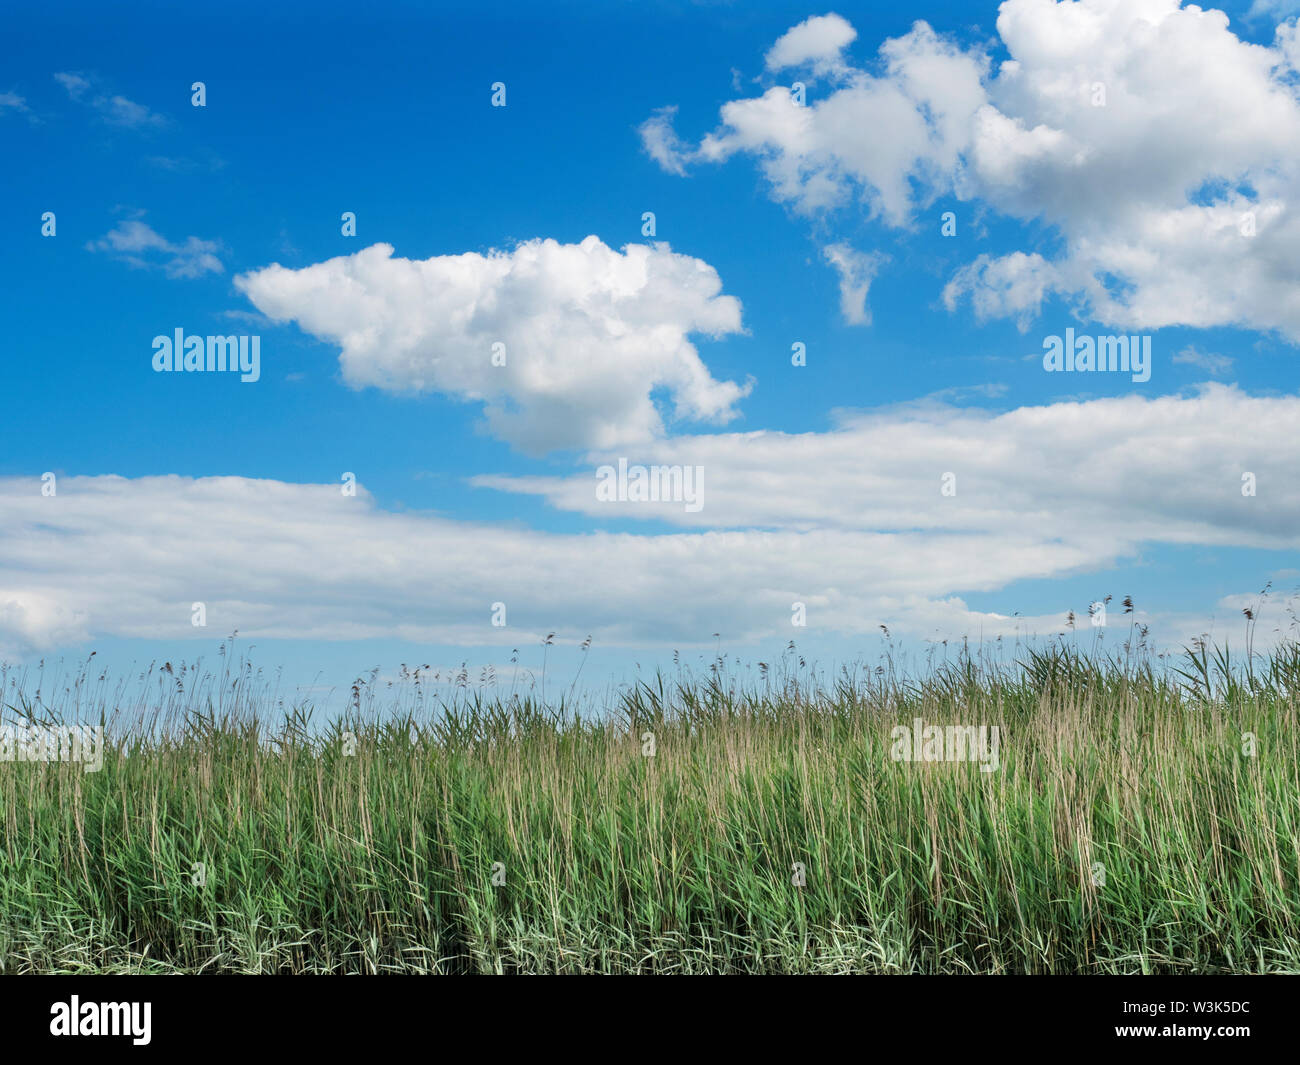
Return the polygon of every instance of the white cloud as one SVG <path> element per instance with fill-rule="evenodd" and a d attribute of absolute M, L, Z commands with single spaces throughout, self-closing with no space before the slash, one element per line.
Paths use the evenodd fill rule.
<path fill-rule="evenodd" d="M 811 16 L 788 31 L 774 44 L 765 57 L 766 68 L 771 71 L 809 64 L 824 66 L 838 65 L 842 51 L 857 37 L 856 30 L 840 15 Z"/>
<path fill-rule="evenodd" d="M 706 469 L 704 510 L 596 502 L 594 467 L 571 478 L 475 478 L 480 485 L 542 495 L 557 506 L 607 518 L 652 517 L 696 526 L 667 534 L 610 533 L 560 534 L 379 510 L 363 487 L 353 499 L 333 485 L 299 485 L 232 477 L 64 477 L 55 497 L 43 497 L 34 478 L 0 478 L 0 653 L 37 653 L 70 641 L 101 636 L 178 639 L 237 629 L 246 637 L 336 640 L 381 637 L 440 644 L 513 646 L 551 630 L 609 645 L 666 647 L 708 642 L 711 632 L 739 642 L 789 635 L 791 603 L 808 604 L 811 635 L 870 633 L 881 623 L 902 636 L 945 638 L 1059 632 L 1065 611 L 1087 605 L 1065 601 L 1050 617 L 1014 618 L 1015 600 L 998 613 L 968 609 L 962 595 L 996 592 L 1017 581 L 1102 571 L 1156 543 L 1291 550 L 1300 549 L 1300 489 L 1291 473 L 1300 461 L 1299 397 L 1260 398 L 1218 384 L 1192 396 L 1065 403 L 993 414 L 932 403 L 847 415 L 833 432 L 720 434 L 664 441 L 646 461 L 700 463 Z M 1173 644 L 1204 629 L 1204 620 L 1178 619 L 1156 635 Z M 191 604 L 206 603 L 208 631 L 191 627 Z M 489 624 L 493 602 L 507 603 L 509 628 Z M 1241 474 L 1256 475 L 1258 495 L 1241 495 Z M 945 472 L 956 473 L 956 496 L 939 493 Z M 1097 593 L 1122 594 L 1102 573 Z"/>
<path fill-rule="evenodd" d="M 944 288 L 943 299 L 948 310 L 952 311 L 963 298 L 969 298 L 978 319 L 983 321 L 996 317 L 1015 317 L 1022 332 L 1039 316 L 1044 300 L 1055 291 L 1069 288 L 1060 282 L 1060 269 L 1036 253 L 1031 255 L 1015 252 L 996 258 L 984 254 L 958 271 Z"/>
<path fill-rule="evenodd" d="M 805 106 L 799 105 L 785 86 L 775 86 L 759 97 L 728 102 L 721 110 L 721 124 L 693 150 L 677 141 L 670 125 L 671 111 L 659 111 L 654 124 L 641 127 L 648 152 L 655 156 L 653 145 L 674 144 L 672 171 L 679 172 L 682 160 L 720 162 L 742 152 L 756 155 L 777 199 L 806 214 L 841 205 L 860 195 L 871 213 L 895 225 L 905 225 L 916 205 L 951 187 L 960 152 L 968 142 L 974 113 L 987 99 L 980 80 L 987 62 L 978 53 L 967 53 L 938 37 L 928 25 L 919 21 L 907 36 L 886 42 L 879 50 L 885 73 L 877 77 L 841 63 L 827 63 L 831 41 L 844 40 L 847 24 L 836 15 L 833 24 L 812 20 L 791 31 L 770 54 L 784 67 L 802 52 L 818 73 L 829 75 L 835 88 L 820 98 L 811 93 Z"/>
<path fill-rule="evenodd" d="M 91 87 L 90 81 L 82 75 L 69 72 L 63 72 L 52 75 L 62 85 L 72 99 L 79 101 L 85 98 L 90 91 Z"/>
<path fill-rule="evenodd" d="M 722 293 L 717 271 L 701 260 L 672 252 L 667 244 L 630 245 L 619 253 L 592 236 L 575 245 L 540 239 L 521 243 L 514 250 L 439 256 L 424 260 L 397 259 L 387 243 L 297 270 L 275 265 L 236 277 L 236 285 L 269 319 L 295 322 L 307 333 L 339 346 L 343 378 L 352 387 L 372 386 L 399 393 L 435 392 L 485 404 L 490 430 L 526 451 L 650 442 L 664 432 L 664 418 L 651 395 L 661 388 L 672 398 L 672 417 L 724 424 L 736 415 L 735 405 L 751 387 L 713 378 L 688 337 L 697 333 L 716 338 L 741 331 L 741 304 Z M 493 345 L 505 344 L 505 366 L 493 364 Z"/>
<path fill-rule="evenodd" d="M 1289 21 L 1278 25 L 1275 30 L 1275 46 L 1282 55 L 1284 68 L 1281 72 L 1284 77 L 1289 74 L 1300 73 L 1300 23 L 1295 18 Z M 1300 10 L 1300 0 L 1297 0 L 1296 10 Z"/>
<path fill-rule="evenodd" d="M 238 630 L 243 637 L 329 640 L 387 638 L 435 644 L 516 646 L 552 630 L 580 638 L 590 632 L 600 645 L 668 646 L 706 643 L 715 631 L 742 642 L 789 632 L 791 602 L 806 601 L 817 629 L 864 634 L 885 623 L 901 631 L 1014 632 L 1021 621 L 967 610 L 948 588 L 991 589 L 1023 575 L 1059 574 L 1090 561 L 1100 552 L 1086 543 L 1048 544 L 1028 536 L 882 534 L 856 531 L 558 535 L 379 511 L 365 494 L 343 498 L 336 485 L 298 485 L 233 478 L 61 478 L 58 497 L 43 498 L 30 480 L 0 479 L 0 500 L 8 517 L 0 533 L 0 655 L 41 653 L 71 641 L 99 637 L 185 639 Z M 490 625 L 492 603 L 507 604 L 509 628 Z M 191 626 L 193 602 L 205 603 L 208 629 Z M 152 516 L 147 531 L 139 525 L 142 512 Z"/>
<path fill-rule="evenodd" d="M 692 151 L 676 134 L 672 126 L 673 117 L 677 111 L 677 107 L 665 107 L 656 112 L 642 124 L 639 130 L 645 150 L 665 171 L 681 176 L 685 175 L 687 166 L 692 157 Z"/>
<path fill-rule="evenodd" d="M 30 107 L 22 96 L 13 92 L 2 92 L 0 96 L 0 114 L 10 111 L 20 114 L 30 115 Z"/>
<path fill-rule="evenodd" d="M 1248 18 L 1264 17 L 1269 18 L 1285 18 L 1300 12 L 1300 0 L 1253 0 L 1250 8 L 1247 13 Z"/>
<path fill-rule="evenodd" d="M 1220 354 L 1203 352 L 1193 346 L 1189 346 L 1172 355 L 1172 363 L 1177 364 L 1182 364 L 1194 366 L 1215 376 L 1229 372 L 1234 364 L 1234 359 Z"/>
<path fill-rule="evenodd" d="M 843 63 L 831 72 L 829 89 L 800 108 L 784 87 L 722 105 L 719 126 L 694 148 L 677 142 L 666 117 L 654 130 L 660 143 L 674 143 L 674 159 L 716 163 L 742 152 L 756 157 L 776 199 L 812 215 L 862 200 L 870 214 L 895 227 L 910 227 L 918 210 L 942 194 L 986 202 L 1010 218 L 1055 227 L 1064 249 L 1051 260 L 1028 248 L 959 274 L 945 295 L 953 307 L 964 288 L 982 314 L 1031 315 L 1043 291 L 1058 291 L 1100 322 L 1146 331 L 1170 325 L 1245 327 L 1277 331 L 1300 341 L 1300 211 L 1299 37 L 1294 21 L 1280 25 L 1274 47 L 1251 44 L 1235 36 L 1224 13 L 1166 0 L 1006 0 L 998 11 L 997 30 L 1009 58 L 992 67 L 982 46 L 962 47 L 923 23 L 879 46 L 880 74 Z M 826 64 L 810 49 L 807 62 Z"/>
<path fill-rule="evenodd" d="M 101 238 L 87 243 L 87 249 L 107 253 L 134 266 L 145 268 L 161 268 L 169 278 L 191 279 L 210 273 L 222 273 L 224 268 L 217 254 L 221 248 L 220 243 L 191 236 L 178 243 L 168 240 L 137 218 L 121 222 Z"/>
<path fill-rule="evenodd" d="M 881 266 L 887 261 L 888 257 L 878 253 L 866 253 L 858 251 L 843 243 L 837 243 L 823 248 L 824 257 L 838 272 L 842 315 L 849 325 L 868 325 L 871 321 L 871 314 L 867 302 L 870 286 Z"/>
<path fill-rule="evenodd" d="M 833 432 L 792 434 L 770 431 L 692 436 L 670 440 L 635 459 L 641 463 L 701 465 L 705 471 L 704 507 L 691 513 L 679 503 L 605 503 L 595 497 L 593 469 L 610 456 L 591 455 L 592 469 L 566 477 L 480 476 L 474 484 L 537 495 L 559 508 L 599 518 L 652 519 L 688 527 L 721 529 L 842 530 L 1029 538 L 1038 544 L 1073 544 L 1093 564 L 1135 553 L 1144 542 L 1300 549 L 1300 486 L 1290 472 L 1300 463 L 1300 440 L 1288 427 L 1300 422 L 1300 396 L 1253 397 L 1232 386 L 1213 383 L 1191 394 L 1146 399 L 1138 395 L 1027 407 L 997 413 L 930 400 L 867 412 L 842 412 Z M 1257 496 L 1242 495 L 1242 473 L 1255 474 Z M 941 476 L 956 474 L 956 495 L 941 495 Z"/>
<path fill-rule="evenodd" d="M 61 84 L 75 102 L 82 103 L 92 108 L 106 121 L 114 125 L 135 129 L 155 128 L 167 125 L 167 118 L 121 95 L 104 91 L 85 75 L 71 72 L 54 73 L 54 79 Z"/>

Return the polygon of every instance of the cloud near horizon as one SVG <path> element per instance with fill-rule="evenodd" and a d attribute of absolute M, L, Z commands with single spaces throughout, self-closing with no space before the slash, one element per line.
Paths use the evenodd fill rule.
<path fill-rule="evenodd" d="M 1290 549 L 1300 548 L 1300 493 L 1290 472 L 1300 460 L 1300 443 L 1287 430 L 1300 416 L 1300 397 L 1254 398 L 1232 387 L 1211 384 L 1194 396 L 1062 403 L 992 415 L 933 402 L 845 415 L 839 428 L 823 434 L 721 434 L 664 441 L 643 460 L 703 464 L 705 508 L 695 515 L 669 505 L 597 503 L 595 467 L 568 478 L 477 477 L 480 487 L 542 495 L 556 506 L 614 520 L 638 517 L 709 526 L 668 533 L 595 532 L 566 534 L 381 510 L 363 489 L 347 498 L 338 487 L 235 477 L 66 477 L 48 499 L 32 478 L 0 478 L 0 653 L 25 653 L 102 636 L 177 639 L 203 634 L 190 625 L 191 602 L 205 602 L 210 626 L 259 638 L 358 639 L 380 637 L 466 646 L 511 645 L 553 629 L 578 639 L 590 632 L 602 645 L 670 647 L 702 644 L 716 631 L 733 643 L 789 636 L 792 603 L 807 604 L 810 631 L 860 637 L 883 626 L 910 638 L 1052 634 L 1086 604 L 1062 602 L 1059 614 L 1026 618 L 968 608 L 962 595 L 995 592 L 1015 582 L 1097 571 L 1138 557 L 1150 543 Z M 1203 631 L 1208 619 L 1169 616 L 1153 635 L 1174 646 Z M 491 627 L 491 604 L 506 602 L 510 628 Z M 1242 472 L 1256 475 L 1257 495 L 1242 495 Z M 956 496 L 941 495 L 941 477 L 955 472 Z M 1098 594 L 1123 594 L 1100 575 Z M 140 514 L 152 516 L 142 536 Z"/>

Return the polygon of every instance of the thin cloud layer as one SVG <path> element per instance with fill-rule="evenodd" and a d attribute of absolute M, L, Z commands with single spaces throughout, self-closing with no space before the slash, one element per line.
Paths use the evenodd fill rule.
<path fill-rule="evenodd" d="M 671 504 L 599 502 L 594 467 L 570 478 L 475 477 L 479 486 L 542 495 L 555 505 L 605 519 L 650 518 L 697 526 L 677 533 L 552 533 L 380 510 L 364 490 L 349 498 L 335 485 L 302 485 L 242 478 L 60 478 L 57 495 L 45 498 L 32 478 L 0 479 L 0 642 L 5 650 L 36 650 L 97 635 L 148 638 L 192 637 L 191 603 L 205 602 L 210 626 L 263 638 L 341 639 L 383 637 L 462 645 L 509 644 L 550 629 L 594 634 L 603 644 L 667 646 L 700 643 L 715 631 L 741 641 L 789 634 L 792 603 L 805 602 L 814 631 L 851 635 L 888 628 L 919 637 L 1058 632 L 1063 615 L 1026 619 L 968 609 L 961 595 L 1001 589 L 1014 582 L 1095 571 L 1135 557 L 1152 543 L 1300 549 L 1300 493 L 1290 472 L 1300 460 L 1294 433 L 1300 397 L 1253 398 L 1232 387 L 1212 384 L 1197 396 L 1093 401 L 1014 410 L 998 416 L 934 403 L 852 415 L 834 432 L 793 436 L 774 433 L 722 434 L 665 441 L 650 461 L 700 464 L 704 470 L 702 511 Z M 512 628 L 495 630 L 489 622 L 492 602 L 506 602 Z M 1159 635 L 1175 643 L 1198 630 L 1170 627 Z"/>
<path fill-rule="evenodd" d="M 31 116 L 31 110 L 24 97 L 14 92 L 0 92 L 0 115 L 9 112 Z"/>
<path fill-rule="evenodd" d="M 0 532 L 0 655 L 32 653 L 98 636 L 153 639 L 203 638 L 237 629 L 244 637 L 334 640 L 386 637 L 435 644 L 515 646 L 554 629 L 577 639 L 591 633 L 601 646 L 681 646 L 708 643 L 714 631 L 742 641 L 789 633 L 792 602 L 805 602 L 815 632 L 875 633 L 880 623 L 912 631 L 1014 633 L 1026 621 L 969 611 L 950 589 L 992 589 L 1018 577 L 1069 572 L 1103 555 L 1082 536 L 1071 543 L 1043 543 L 1030 536 L 901 535 L 829 530 L 806 533 L 753 531 L 686 533 L 650 536 L 601 532 L 564 535 L 383 511 L 362 491 L 349 499 L 335 485 L 300 485 L 242 478 L 122 477 L 60 478 L 57 497 L 43 497 L 33 478 L 0 479 L 0 501 L 8 518 Z M 508 628 L 491 625 L 492 603 L 506 603 Z M 207 630 L 191 625 L 193 602 L 205 604 Z"/>
<path fill-rule="evenodd" d="M 999 414 L 932 401 L 841 415 L 839 427 L 826 433 L 789 434 L 769 431 L 682 437 L 657 448 L 638 462 L 704 467 L 706 503 L 696 512 L 674 503 L 602 502 L 596 496 L 591 471 L 564 477 L 478 477 L 475 484 L 540 496 L 556 507 L 597 517 L 664 521 L 691 527 L 916 531 L 1033 536 L 1046 543 L 1071 540 L 1083 529 L 1104 529 L 1107 546 L 1096 559 L 1134 552 L 1144 542 L 1300 549 L 1300 488 L 1290 472 L 1300 463 L 1300 443 L 1288 427 L 1300 423 L 1300 397 L 1253 397 L 1232 386 L 1209 384 L 1193 395 L 1145 399 L 1139 395 L 1018 408 Z M 951 494 L 942 494 L 944 474 L 952 474 Z M 592 464 L 611 461 L 597 454 Z"/>

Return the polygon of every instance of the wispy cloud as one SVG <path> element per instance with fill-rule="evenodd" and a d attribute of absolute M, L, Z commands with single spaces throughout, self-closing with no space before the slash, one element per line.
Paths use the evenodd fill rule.
<path fill-rule="evenodd" d="M 1275 18 L 1282 19 L 1300 12 L 1300 0 L 1255 0 L 1245 16 L 1250 19 L 1261 18 Z"/>
<path fill-rule="evenodd" d="M 225 269 L 217 254 L 221 249 L 221 243 L 192 236 L 179 243 L 168 240 L 144 222 L 136 218 L 121 222 L 100 239 L 86 243 L 87 250 L 109 253 L 120 260 L 141 268 L 161 268 L 169 278 L 196 278 L 208 273 L 221 273 Z"/>
<path fill-rule="evenodd" d="M 0 93 L 0 115 L 9 112 L 21 114 L 31 117 L 32 113 L 24 97 L 11 91 Z"/>
<path fill-rule="evenodd" d="M 55 80 L 59 82 L 68 93 L 70 98 L 93 109 L 108 123 L 125 128 L 138 129 L 158 128 L 167 124 L 167 118 L 121 95 L 104 91 L 93 81 L 83 74 L 70 72 L 54 73 Z"/>
<path fill-rule="evenodd" d="M 176 174 L 203 172 L 216 172 L 220 170 L 226 165 L 225 160 L 212 154 L 208 153 L 205 157 L 201 158 L 154 155 L 146 157 L 146 162 L 160 170 Z"/>
<path fill-rule="evenodd" d="M 925 399 L 953 403 L 973 398 L 980 399 L 994 399 L 999 398 L 1007 394 L 1008 388 L 1007 384 L 993 382 L 964 386 L 952 386 L 935 391 L 927 395 Z"/>
<path fill-rule="evenodd" d="M 881 266 L 888 261 L 888 256 L 878 253 L 859 252 L 843 242 L 824 247 L 823 254 L 826 259 L 838 272 L 842 315 L 847 323 L 853 325 L 870 325 L 871 314 L 867 301 L 870 286 Z"/>
<path fill-rule="evenodd" d="M 693 149 L 675 133 L 672 123 L 677 110 L 675 105 L 659 109 L 638 128 L 645 152 L 667 172 L 681 176 L 685 176 L 687 164 L 692 160 Z"/>
<path fill-rule="evenodd" d="M 1174 354 L 1171 361 L 1176 364 L 1182 364 L 1194 366 L 1214 375 L 1226 373 L 1231 370 L 1235 360 L 1230 357 L 1215 353 L 1202 352 L 1193 346 L 1189 346 Z"/>

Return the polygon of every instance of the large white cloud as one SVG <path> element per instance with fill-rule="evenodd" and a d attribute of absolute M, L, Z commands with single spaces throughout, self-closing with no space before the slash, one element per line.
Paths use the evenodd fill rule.
<path fill-rule="evenodd" d="M 691 526 L 678 532 L 552 533 L 380 510 L 365 491 L 347 498 L 337 485 L 299 485 L 241 478 L 67 477 L 48 498 L 35 478 L 0 478 L 0 652 L 41 650 L 91 636 L 178 638 L 207 635 L 190 625 L 192 602 L 205 602 L 210 632 L 237 630 L 250 637 L 335 639 L 385 637 L 439 644 L 513 646 L 551 630 L 610 644 L 664 647 L 706 642 L 714 631 L 736 641 L 791 635 L 791 605 L 807 604 L 810 633 L 862 634 L 885 624 L 898 633 L 937 638 L 1058 631 L 1065 611 L 1087 605 L 1065 601 L 1050 618 L 1012 618 L 1021 603 L 1008 601 L 1002 614 L 970 610 L 960 596 L 1002 589 L 1016 581 L 1099 571 L 1159 543 L 1300 549 L 1300 442 L 1290 430 L 1300 418 L 1300 397 L 1256 397 L 1216 384 L 1193 396 L 1063 403 L 994 415 L 932 403 L 852 415 L 832 432 L 720 434 L 663 441 L 637 460 L 703 465 L 703 506 L 597 502 L 595 465 L 573 478 L 475 478 L 480 485 L 539 494 L 562 507 L 609 519 L 651 517 Z M 507 604 L 509 628 L 490 625 L 492 603 Z M 1158 634 L 1175 643 L 1199 630 L 1169 629 Z M 1124 594 L 1101 573 L 1096 594 Z M 943 474 L 955 473 L 956 495 L 942 494 Z M 1245 472 L 1256 477 L 1256 495 L 1241 494 Z"/>
<path fill-rule="evenodd" d="M 619 253 L 592 236 L 573 246 L 542 239 L 523 242 L 511 251 L 440 256 L 424 260 L 397 258 L 391 245 L 380 244 L 301 269 L 272 266 L 239 276 L 235 284 L 261 311 L 275 321 L 294 321 L 309 334 L 339 346 L 343 380 L 355 387 L 373 386 L 395 392 L 440 392 L 467 401 L 483 401 L 491 430 L 526 451 L 643 443 L 664 433 L 664 418 L 651 396 L 659 388 L 672 398 L 672 417 L 725 424 L 750 386 L 714 379 L 689 338 L 693 333 L 716 337 L 741 331 L 741 304 L 724 294 L 718 273 L 704 261 L 674 252 L 665 244 L 630 245 Z M 493 350 L 504 344 L 504 366 Z"/>
<path fill-rule="evenodd" d="M 1300 424 L 1300 396 L 1254 397 L 1233 386 L 1209 383 L 1192 394 L 1146 399 L 1137 395 L 1012 409 L 1002 414 L 926 401 L 873 411 L 843 413 L 833 432 L 793 434 L 767 431 L 689 436 L 668 441 L 639 462 L 704 467 L 704 506 L 694 511 L 679 503 L 604 502 L 596 497 L 594 466 L 611 458 L 592 455 L 593 468 L 567 477 L 479 476 L 476 484 L 542 496 L 557 507 L 598 517 L 651 518 L 691 527 L 910 531 L 1033 536 L 1044 543 L 1085 540 L 1103 545 L 1096 559 L 1131 553 L 1143 542 L 1300 549 L 1300 485 L 1290 472 L 1300 464 L 1300 441 L 1289 427 Z M 941 495 L 943 474 L 954 473 L 955 495 Z M 1253 474 L 1254 495 L 1243 495 L 1243 474 Z"/>
<path fill-rule="evenodd" d="M 785 47 L 791 61 L 802 55 L 819 84 L 800 107 L 784 86 L 722 105 L 719 127 L 693 147 L 678 139 L 664 110 L 643 131 L 662 165 L 677 172 L 746 152 L 757 158 L 776 198 L 810 214 L 860 200 L 887 225 L 909 227 L 918 209 L 942 194 L 983 201 L 1009 217 L 1054 226 L 1064 239 L 1062 253 L 1045 261 L 1030 247 L 1008 260 L 986 259 L 957 275 L 945 294 L 951 307 L 968 294 L 980 315 L 1007 314 L 1024 320 L 1036 297 L 1059 292 L 1101 321 L 1136 328 L 1233 325 L 1278 331 L 1300 341 L 1300 211 L 1300 101 L 1297 97 L 1300 42 L 1294 21 L 1280 26 L 1274 47 L 1257 46 L 1236 37 L 1225 14 L 1167 0 L 1005 0 L 996 25 L 1008 58 L 993 66 L 984 46 L 962 47 L 919 21 L 908 34 L 880 45 L 878 71 L 826 59 L 834 37 L 822 49 Z"/>
<path fill-rule="evenodd" d="M 431 644 L 519 646 L 553 629 L 578 639 L 591 633 L 601 645 L 677 646 L 708 643 L 714 631 L 742 641 L 789 631 L 792 602 L 807 602 L 815 631 L 873 632 L 879 624 L 943 614 L 952 631 L 1013 630 L 1017 621 L 971 613 L 948 595 L 952 587 L 993 588 L 1025 574 L 1046 575 L 1076 568 L 1097 557 L 1084 543 L 1046 544 L 1028 536 L 915 536 L 836 530 L 807 533 L 754 531 L 638 535 L 603 532 L 561 535 L 379 510 L 364 490 L 349 499 L 334 485 L 299 485 L 241 478 L 116 477 L 60 478 L 57 497 L 42 497 L 36 478 L 0 479 L 0 501 L 8 518 L 0 530 L 0 654 L 32 653 L 95 636 L 184 639 L 237 630 L 245 637 L 322 639 L 395 638 Z M 492 627 L 492 604 L 506 603 L 508 628 Z M 206 604 L 207 630 L 191 626 L 194 602 Z M 983 559 L 977 572 L 967 564 L 970 550 Z"/>

